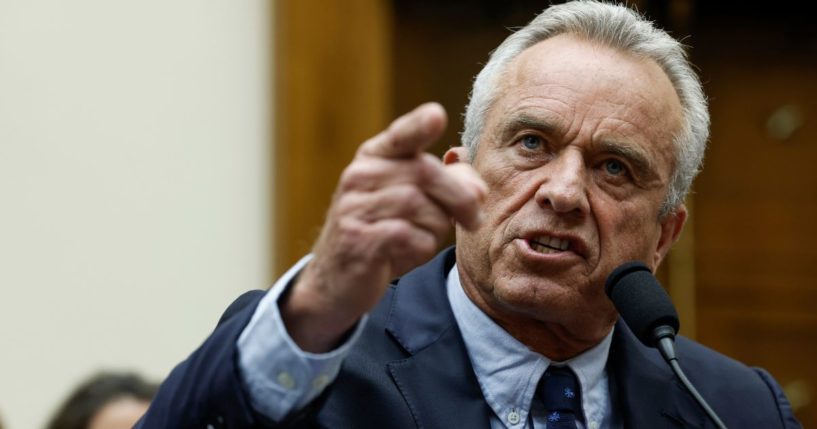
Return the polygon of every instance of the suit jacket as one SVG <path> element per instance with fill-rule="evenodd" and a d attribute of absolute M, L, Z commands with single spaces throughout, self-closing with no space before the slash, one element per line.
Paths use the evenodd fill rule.
<path fill-rule="evenodd" d="M 273 424 L 254 412 L 243 388 L 237 363 L 236 341 L 264 292 L 257 291 L 244 294 L 228 308 L 214 332 L 197 351 L 176 367 L 162 386 L 150 409 L 136 428 L 256 428 L 276 427 L 349 429 L 489 428 L 490 409 L 484 400 L 446 294 L 446 277 L 454 262 L 453 247 L 394 282 L 378 305 L 371 311 L 369 321 L 359 341 L 345 361 L 338 377 L 316 401 L 281 424 Z M 613 337 L 608 364 L 613 402 L 626 428 L 714 428 L 692 397 L 683 389 L 657 351 L 643 346 L 620 319 Z M 679 360 L 687 375 L 729 428 L 800 428 L 778 384 L 763 370 L 749 367 L 680 336 L 677 340 Z"/>

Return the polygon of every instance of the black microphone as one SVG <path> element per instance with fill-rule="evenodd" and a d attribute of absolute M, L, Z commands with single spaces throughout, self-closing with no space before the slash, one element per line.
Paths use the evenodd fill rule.
<path fill-rule="evenodd" d="M 646 265 L 641 262 L 634 261 L 625 263 L 617 268 L 608 276 L 605 286 L 605 291 L 628 326 L 642 343 L 649 347 L 657 348 L 685 387 L 695 399 L 718 428 L 726 429 L 726 427 L 685 375 L 678 362 L 675 349 L 674 340 L 680 325 L 676 310 L 667 293 Z"/>

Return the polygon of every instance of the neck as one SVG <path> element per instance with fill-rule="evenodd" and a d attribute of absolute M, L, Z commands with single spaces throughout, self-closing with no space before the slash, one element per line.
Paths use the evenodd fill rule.
<path fill-rule="evenodd" d="M 487 314 L 491 317 L 511 335 L 534 351 L 556 362 L 562 362 L 573 358 L 585 352 L 600 343 L 610 332 L 612 325 L 607 326 L 606 329 L 599 329 L 595 335 L 576 335 L 575 329 L 553 322 L 546 322 L 528 319 L 528 320 L 501 319 L 489 313 Z"/>
<path fill-rule="evenodd" d="M 554 361 L 560 362 L 568 360 L 581 354 L 600 343 L 611 331 L 615 322 L 615 317 L 602 319 L 587 317 L 579 317 L 568 320 L 544 320 L 528 313 L 505 307 L 494 300 L 489 300 L 481 294 L 479 289 L 472 287 L 461 277 L 461 284 L 468 298 L 487 315 L 511 335 L 532 350 Z"/>

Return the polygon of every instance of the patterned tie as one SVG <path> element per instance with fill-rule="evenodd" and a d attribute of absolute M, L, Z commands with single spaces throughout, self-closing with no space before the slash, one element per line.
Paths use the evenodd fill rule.
<path fill-rule="evenodd" d="M 547 413 L 547 429 L 577 429 L 576 421 L 584 421 L 581 402 L 581 395 L 580 386 L 574 372 L 568 367 L 556 367 L 551 364 L 541 379 L 537 388 L 537 395 L 542 401 Z"/>

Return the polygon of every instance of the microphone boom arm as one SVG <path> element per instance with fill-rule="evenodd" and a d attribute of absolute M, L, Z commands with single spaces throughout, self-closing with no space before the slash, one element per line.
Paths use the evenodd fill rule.
<path fill-rule="evenodd" d="M 680 366 L 675 352 L 674 337 L 675 333 L 673 329 L 665 325 L 655 328 L 654 333 L 656 340 L 656 347 L 665 360 L 670 366 L 676 376 L 696 401 L 704 410 L 713 423 L 720 429 L 726 429 L 725 425 L 711 408 L 687 377 Z M 667 329 L 671 334 L 667 335 Z"/>
<path fill-rule="evenodd" d="M 724 424 L 688 379 L 679 364 L 675 348 L 675 337 L 680 325 L 674 305 L 649 268 L 641 262 L 633 261 L 624 264 L 615 269 L 608 277 L 605 286 L 605 292 L 614 304 L 621 316 L 640 341 L 647 346 L 657 348 L 676 376 L 705 412 L 718 429 L 727 429 Z"/>

